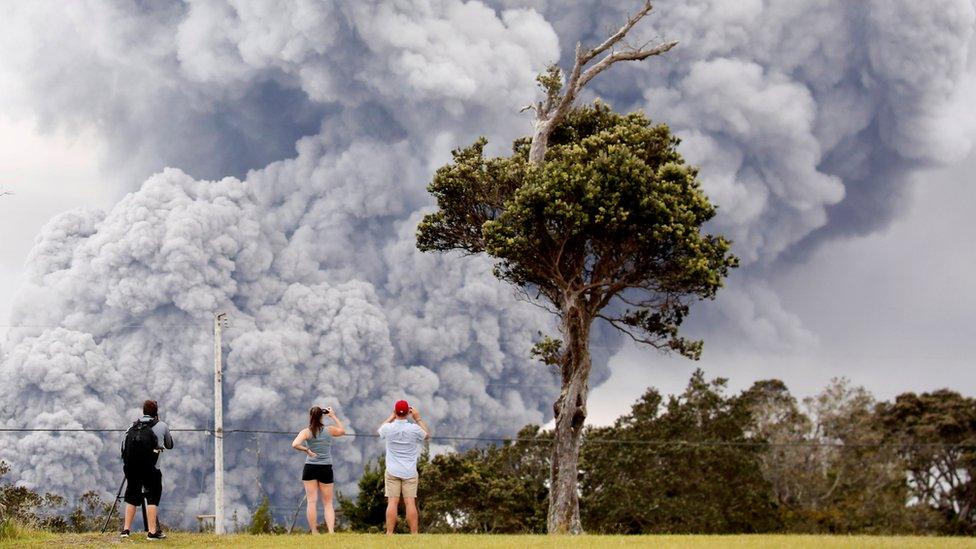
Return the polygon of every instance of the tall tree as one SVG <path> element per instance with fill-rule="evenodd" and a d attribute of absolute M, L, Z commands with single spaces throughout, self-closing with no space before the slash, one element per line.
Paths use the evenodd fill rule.
<path fill-rule="evenodd" d="M 533 351 L 546 362 L 558 366 L 562 389 L 553 407 L 555 424 L 550 477 L 551 493 L 547 524 L 550 533 L 581 533 L 578 496 L 578 457 L 586 410 L 590 369 L 589 337 L 593 321 L 599 317 L 637 341 L 666 352 L 675 351 L 693 359 L 700 355 L 702 342 L 683 339 L 678 333 L 692 300 L 713 298 L 729 269 L 738 264 L 727 239 L 702 232 L 702 227 L 716 212 L 700 188 L 695 167 L 687 165 L 676 149 L 679 142 L 665 125 L 653 125 L 642 113 L 618 114 L 599 102 L 592 107 L 572 108 L 551 131 L 544 165 L 530 162 L 531 140 L 517 139 L 511 157 L 484 158 L 485 139 L 453 152 L 453 162 L 438 169 L 428 189 L 436 198 L 438 210 L 424 218 L 418 227 L 417 244 L 421 251 L 460 250 L 471 254 L 486 253 L 498 259 L 494 275 L 520 288 L 526 297 L 549 309 L 558 319 L 560 339 L 544 338 Z"/>
<path fill-rule="evenodd" d="M 912 393 L 900 394 L 894 402 L 881 404 L 878 411 L 890 441 L 898 445 L 908 473 L 908 485 L 915 500 L 920 504 L 935 510 L 945 519 L 947 533 L 976 535 L 976 399 L 963 396 L 956 392 L 944 389 L 919 395 Z"/>

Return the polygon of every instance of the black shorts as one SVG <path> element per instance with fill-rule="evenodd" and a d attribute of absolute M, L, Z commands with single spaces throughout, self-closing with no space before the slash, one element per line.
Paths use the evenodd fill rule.
<path fill-rule="evenodd" d="M 305 481 L 315 480 L 324 484 L 332 484 L 334 481 L 332 465 L 322 464 L 310 464 L 306 463 L 303 469 L 302 480 Z"/>
<path fill-rule="evenodd" d="M 124 501 L 129 504 L 137 506 L 141 506 L 143 502 L 143 496 L 148 505 L 159 505 L 162 490 L 160 470 L 154 467 L 150 467 L 147 469 L 132 469 L 128 467 L 124 467 L 124 472 L 127 483 L 124 497 Z"/>

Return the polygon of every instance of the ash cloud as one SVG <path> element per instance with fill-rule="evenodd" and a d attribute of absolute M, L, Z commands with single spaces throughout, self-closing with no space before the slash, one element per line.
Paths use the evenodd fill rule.
<path fill-rule="evenodd" d="M 370 433 L 395 396 L 418 401 L 440 434 L 495 434 L 547 419 L 557 383 L 546 369 L 524 358 L 537 331 L 552 328 L 547 315 L 514 299 L 511 290 L 492 278 L 488 259 L 418 254 L 413 232 L 429 201 L 423 187 L 452 149 L 485 134 L 498 154 L 531 126 L 518 109 L 532 100 L 535 75 L 550 61 L 568 61 L 577 38 L 592 45 L 624 19 L 628 3 L 542 1 L 355 3 L 290 2 L 270 9 L 271 4 L 214 0 L 140 5 L 35 3 L 5 5 L 0 31 L 0 91 L 11 107 L 35 115 L 46 128 L 96 129 L 110 144 L 105 172 L 131 192 L 109 211 L 77 210 L 53 218 L 36 240 L 12 323 L 56 327 L 12 330 L 2 349 L 0 400 L 3 425 L 74 425 L 98 428 L 123 426 L 147 393 L 159 398 L 172 426 L 208 426 L 212 418 L 211 316 L 217 310 L 229 312 L 233 326 L 225 333 L 227 427 L 298 430 L 311 403 L 334 404 L 357 432 Z M 970 58 L 975 12 L 972 0 L 739 2 L 695 1 L 657 4 L 643 35 L 679 39 L 680 47 L 663 57 L 615 68 L 593 81 L 591 91 L 623 110 L 641 108 L 676 129 L 688 159 L 701 165 L 704 187 L 721 209 L 714 228 L 731 236 L 744 265 L 714 305 L 696 310 L 696 326 L 715 337 L 771 349 L 815 345 L 816 339 L 762 281 L 764 275 L 832 239 L 882 227 L 899 212 L 901 191 L 918 168 L 956 159 L 971 150 L 974 124 L 963 103 L 974 82 Z M 111 485 L 118 470 L 114 439 L 37 433 L 0 446 L 0 457 L 14 463 L 22 483 L 68 494 Z M 243 516 L 264 490 L 282 505 L 301 493 L 294 481 L 300 464 L 283 439 L 227 437 L 228 497 Z M 174 499 L 186 503 L 185 518 L 209 508 L 210 438 L 187 433 L 165 464 Z M 363 462 L 379 452 L 373 442 L 346 441 L 337 448 L 337 477 L 348 492 Z M 597 347 L 609 354 L 617 343 L 607 335 Z M 46 451 L 66 459 L 47 462 L 34 457 Z M 605 376 L 605 358 L 597 361 L 596 384 Z M 57 401 L 80 412 L 58 415 Z"/>
<path fill-rule="evenodd" d="M 536 331 L 552 328 L 547 315 L 514 299 L 511 289 L 491 277 L 489 260 L 419 254 L 413 243 L 431 169 L 447 158 L 450 148 L 486 132 L 503 151 L 523 121 L 514 105 L 559 47 L 554 32 L 539 14 L 517 10 L 498 13 L 483 5 L 448 2 L 390 5 L 294 3 L 267 13 L 258 4 L 209 2 L 130 14 L 112 5 L 61 14 L 55 5 L 18 6 L 19 24 L 51 17 L 57 34 L 40 32 L 13 62 L 40 66 L 55 42 L 81 40 L 77 48 L 56 47 L 80 58 L 23 76 L 35 110 L 51 123 L 103 126 L 116 133 L 110 166 L 128 163 L 123 172 L 183 161 L 187 170 L 163 168 L 107 212 L 79 209 L 54 218 L 38 237 L 13 316 L 14 325 L 62 327 L 11 330 L 0 374 L 21 380 L 0 389 L 3 425 L 22 426 L 61 406 L 70 409 L 81 395 L 112 410 L 111 414 L 68 414 L 80 428 L 123 428 L 147 394 L 159 399 L 173 427 L 208 427 L 212 418 L 212 312 L 228 311 L 233 326 L 224 333 L 226 427 L 298 431 L 311 403 L 334 405 L 356 433 L 371 433 L 395 398 L 414 400 L 441 434 L 493 435 L 528 422 L 544 423 L 558 386 L 551 372 L 527 358 Z M 60 456 L 61 475 L 18 473 L 20 483 L 68 494 L 112 486 L 118 471 L 115 437 L 88 436 L 82 445 L 60 435 L 38 433 L 0 448 L 0 456 L 21 472 L 35 467 L 38 449 Z M 301 460 L 287 449 L 288 439 L 227 436 L 227 499 L 244 517 L 265 491 L 277 505 L 293 504 Z M 210 507 L 211 439 L 198 433 L 178 433 L 178 448 L 166 457 L 167 481 L 187 520 Z M 336 451 L 339 486 L 349 493 L 364 463 L 381 451 L 373 440 L 343 440 Z M 286 141 L 293 153 L 254 170 L 255 159 L 237 149 L 239 132 L 265 155 L 276 155 Z M 73 384 L 42 382 L 60 362 L 73 357 L 86 376 Z M 79 80 L 76 95 L 42 86 L 68 64 L 89 69 L 63 78 Z M 316 130 L 297 140 L 290 132 L 303 131 L 287 113 L 319 113 Z M 141 79 L 106 100 L 93 90 L 137 74 Z M 284 98 L 284 120 L 273 121 L 275 106 L 251 109 L 242 101 Z M 242 176 L 203 181 L 188 174 L 223 171 Z M 265 124 L 289 127 L 281 136 L 262 132 Z M 138 28 L 146 42 L 129 46 Z M 214 122 L 243 111 L 224 126 Z M 196 161 L 213 148 L 216 158 Z"/>
<path fill-rule="evenodd" d="M 683 140 L 681 151 L 700 167 L 704 188 L 720 208 L 713 227 L 730 236 L 743 265 L 713 307 L 701 307 L 690 324 L 710 340 L 739 341 L 754 349 L 805 348 L 817 340 L 762 282 L 772 273 L 803 261 L 817 247 L 835 240 L 883 229 L 905 209 L 906 190 L 920 169 L 961 160 L 972 150 L 976 121 L 969 105 L 976 81 L 976 62 L 973 58 L 976 4 L 971 0 L 845 2 L 837 0 L 727 2 L 723 0 L 694 0 L 683 2 L 657 2 L 648 23 L 631 41 L 677 39 L 680 45 L 667 55 L 595 78 L 591 93 L 608 99 L 620 110 L 643 108 L 651 117 L 669 123 Z M 594 45 L 634 9 L 632 4 L 588 1 L 572 10 L 555 1 L 500 1 L 498 7 L 531 6 L 547 17 L 564 40 L 562 64 L 569 67 L 575 39 Z"/>

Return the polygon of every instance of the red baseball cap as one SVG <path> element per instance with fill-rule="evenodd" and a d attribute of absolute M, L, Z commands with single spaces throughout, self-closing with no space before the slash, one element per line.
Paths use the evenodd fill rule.
<path fill-rule="evenodd" d="M 406 400 L 398 400 L 394 406 L 395 411 L 397 415 L 405 415 L 409 412 L 410 406 Z"/>

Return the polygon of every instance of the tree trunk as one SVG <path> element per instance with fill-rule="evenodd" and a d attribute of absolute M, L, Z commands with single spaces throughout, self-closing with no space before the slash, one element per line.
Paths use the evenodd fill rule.
<path fill-rule="evenodd" d="M 591 364 L 588 346 L 590 325 L 592 321 L 577 304 L 576 299 L 572 299 L 563 307 L 560 331 L 566 346 L 561 363 L 562 387 L 560 398 L 554 403 L 555 425 L 550 476 L 550 501 L 547 524 L 549 534 L 582 534 L 579 511 L 578 484 L 578 461 L 582 430 L 586 416 L 586 402 L 588 395 L 588 380 Z"/>
<path fill-rule="evenodd" d="M 533 137 L 531 143 L 529 154 L 529 161 L 531 164 L 542 165 L 544 161 L 545 156 L 548 146 L 548 139 L 551 132 L 551 123 L 547 120 L 537 118 L 534 125 Z"/>

